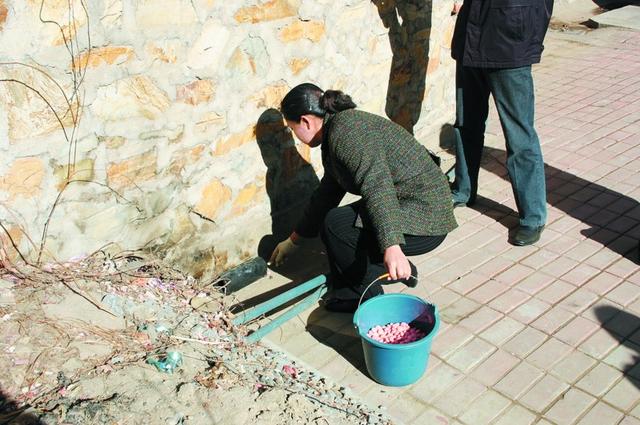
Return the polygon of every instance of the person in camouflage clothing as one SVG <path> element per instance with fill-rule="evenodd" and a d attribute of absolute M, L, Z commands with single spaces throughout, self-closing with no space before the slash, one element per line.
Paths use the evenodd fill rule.
<path fill-rule="evenodd" d="M 403 282 L 410 286 L 417 285 L 417 269 L 406 257 L 426 253 L 436 248 L 457 225 L 450 199 L 450 191 L 445 177 L 426 149 L 405 129 L 385 118 L 358 110 L 350 97 L 340 91 L 329 90 L 324 91 L 309 82 L 293 88 L 281 101 L 281 110 L 289 127 L 301 142 L 312 147 L 321 146 L 324 174 L 295 229 L 287 239 L 277 245 L 271 257 L 271 264 L 280 265 L 297 246 L 302 238 L 316 237 L 319 233 L 326 247 L 331 270 L 330 281 L 333 297 L 326 301 L 325 306 L 329 311 L 354 312 L 359 298 L 370 283 L 386 272 L 389 276 L 383 283 Z M 346 192 L 361 196 L 359 201 L 343 206 L 339 205 Z M 365 299 L 384 292 L 377 281 L 365 294 Z"/>

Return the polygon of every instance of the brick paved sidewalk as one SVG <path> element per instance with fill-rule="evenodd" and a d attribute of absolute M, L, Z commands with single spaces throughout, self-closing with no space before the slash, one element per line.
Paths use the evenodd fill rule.
<path fill-rule="evenodd" d="M 549 33 L 543 63 L 534 67 L 537 102 L 537 122 L 547 166 L 549 223 L 540 242 L 530 247 L 513 247 L 507 243 L 507 232 L 517 225 L 515 206 L 504 163 L 504 144 L 495 114 L 491 116 L 477 208 L 455 210 L 460 225 L 435 253 L 416 258 L 422 282 L 416 290 L 397 285 L 391 289 L 416 294 L 439 305 L 443 324 L 433 346 L 428 372 L 417 384 L 403 388 L 380 387 L 366 376 L 359 340 L 352 329 L 349 315 L 327 314 L 322 308 L 312 309 L 268 337 L 268 341 L 350 388 L 372 404 L 382 406 L 401 424 L 595 424 L 640 424 L 640 280 L 637 251 L 640 234 L 640 33 L 606 28 L 584 34 Z M 273 278 L 269 283 L 255 284 L 254 291 L 278 284 Z"/>

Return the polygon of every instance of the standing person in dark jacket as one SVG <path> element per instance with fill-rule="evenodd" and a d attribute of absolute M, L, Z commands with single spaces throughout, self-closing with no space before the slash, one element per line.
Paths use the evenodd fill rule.
<path fill-rule="evenodd" d="M 386 272 L 389 276 L 386 282 L 404 281 L 409 286 L 417 285 L 417 269 L 405 256 L 418 255 L 431 251 L 441 244 L 447 234 L 457 226 L 445 177 L 426 149 L 405 129 L 385 118 L 358 110 L 350 97 L 339 91 L 329 90 L 325 92 L 313 84 L 305 83 L 294 88 L 282 99 L 281 110 L 287 123 L 301 142 L 312 147 L 321 146 L 324 175 L 293 233 L 276 247 L 270 261 L 278 266 L 296 247 L 300 238 L 315 237 L 319 232 L 326 247 L 331 269 L 330 283 L 334 297 L 324 304 L 329 311 L 355 312 L 358 299 L 368 284 Z M 360 200 L 346 206 L 338 206 L 346 192 L 362 196 Z M 365 295 L 365 299 L 384 292 L 377 282 Z"/>
<path fill-rule="evenodd" d="M 453 198 L 454 206 L 472 205 L 475 201 L 478 188 L 478 177 L 484 141 L 485 124 L 488 114 L 488 98 L 491 93 L 495 102 L 506 141 L 507 167 L 520 217 L 518 229 L 511 243 L 519 246 L 530 245 L 539 240 L 547 218 L 544 166 L 540 144 L 534 125 L 534 94 L 531 65 L 540 61 L 543 48 L 543 41 L 553 8 L 553 0 L 465 0 L 458 16 L 452 44 L 452 56 L 457 62 L 456 83 L 457 87 L 456 154 L 455 180 L 453 188 Z"/>

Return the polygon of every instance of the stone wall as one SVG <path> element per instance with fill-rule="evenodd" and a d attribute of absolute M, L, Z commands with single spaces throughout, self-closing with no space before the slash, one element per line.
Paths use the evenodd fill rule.
<path fill-rule="evenodd" d="M 198 277 L 208 277 L 257 254 L 257 247 L 267 251 L 277 238 L 286 235 L 322 171 L 319 153 L 293 140 L 275 109 L 288 89 L 304 81 L 348 92 L 362 109 L 390 117 L 414 132 L 420 141 L 437 150 L 440 127 L 453 119 L 453 68 L 449 50 L 453 23 L 450 2 L 375 0 L 265 0 L 261 1 L 181 0 L 71 0 L 31 0 L 0 0 L 0 215 L 3 249 L 15 259 L 9 236 L 31 262 L 37 259 L 43 239 L 42 261 L 62 260 L 89 254 L 108 244 L 110 250 L 148 248 Z"/>

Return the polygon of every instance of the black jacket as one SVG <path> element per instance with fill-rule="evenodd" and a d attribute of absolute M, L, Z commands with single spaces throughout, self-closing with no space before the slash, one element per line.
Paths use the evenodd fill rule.
<path fill-rule="evenodd" d="M 487 68 L 511 68 L 529 65 L 540 62 L 543 46 L 543 40 L 547 30 L 553 7 L 553 0 L 465 0 L 458 16 L 452 42 L 452 55 L 455 60 L 461 61 L 464 66 Z"/>

